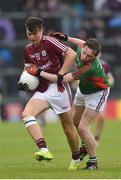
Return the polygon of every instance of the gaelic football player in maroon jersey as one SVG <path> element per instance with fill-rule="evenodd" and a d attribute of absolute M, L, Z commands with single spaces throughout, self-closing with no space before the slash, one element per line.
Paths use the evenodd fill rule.
<path fill-rule="evenodd" d="M 108 79 L 101 65 L 99 58 L 97 57 L 100 52 L 101 52 L 101 44 L 96 39 L 92 38 L 88 39 L 87 41 L 83 41 L 83 40 L 71 37 L 59 32 L 56 32 L 53 36 L 61 40 L 67 41 L 67 40 L 71 43 L 77 45 L 77 51 L 76 62 L 78 69 L 72 72 L 68 73 L 66 73 L 61 81 L 64 82 L 60 85 L 62 86 L 64 83 L 73 81 L 74 80 L 79 80 L 79 85 L 78 85 L 76 94 L 74 99 L 73 110 L 73 121 L 77 130 L 78 133 L 81 139 L 84 142 L 80 148 L 80 160 L 83 160 L 85 156 L 88 152 L 89 158 L 84 169 L 89 170 L 94 170 L 98 169 L 98 160 L 96 150 L 96 142 L 90 127 L 93 122 L 95 118 L 99 113 L 103 111 L 105 105 L 110 91 L 110 83 L 109 85 Z M 41 71 L 40 76 L 52 81 L 52 82 L 56 82 L 56 80 L 58 85 L 58 78 L 55 74 L 51 74 L 47 72 Z"/>
<path fill-rule="evenodd" d="M 35 17 L 29 17 L 26 21 L 26 31 L 28 39 L 31 43 L 26 46 L 24 51 L 25 67 L 24 69 L 34 75 L 39 77 L 40 81 L 40 84 L 29 101 L 26 105 L 24 110 L 22 113 L 24 123 L 26 128 L 40 150 L 34 154 L 35 159 L 39 161 L 44 160 L 49 160 L 54 159 L 52 155 L 49 151 L 41 130 L 36 120 L 36 116 L 47 109 L 52 108 L 59 117 L 64 131 L 67 137 L 68 142 L 72 153 L 72 160 L 68 170 L 75 170 L 79 168 L 80 163 L 78 147 L 78 138 L 73 125 L 71 111 L 71 95 L 70 90 L 68 84 L 62 85 L 61 77 L 67 72 L 69 67 L 73 64 L 76 54 L 71 48 L 65 45 L 54 38 L 43 34 L 43 23 L 41 18 Z M 39 76 L 41 70 L 54 74 L 58 74 L 58 78 L 57 83 L 53 83 Z M 27 84 L 18 83 L 19 90 L 29 91 Z M 35 66 L 37 67 L 38 71 L 35 72 Z"/>

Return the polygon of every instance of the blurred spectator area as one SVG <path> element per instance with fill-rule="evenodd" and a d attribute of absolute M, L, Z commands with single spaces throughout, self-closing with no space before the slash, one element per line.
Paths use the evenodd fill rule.
<path fill-rule="evenodd" d="M 0 76 L 3 83 L 1 86 L 5 98 L 17 96 L 18 94 L 17 88 L 16 88 L 19 77 L 23 67 L 23 47 L 27 44 L 25 28 L 25 19 L 29 16 L 38 16 L 44 18 L 45 32 L 47 35 L 55 31 L 62 31 L 68 35 L 77 37 L 81 38 L 85 40 L 91 37 L 97 38 L 102 43 L 103 47 L 103 58 L 109 62 L 112 71 L 116 80 L 115 85 L 111 92 L 110 98 L 121 98 L 121 83 L 119 83 L 119 79 L 121 76 L 121 54 L 120 56 L 121 48 L 121 10 L 121 1 L 117 0 L 60 0 L 12 0 L 7 2 L 2 0 L 0 2 L 0 49 L 4 49 L 5 54 L 0 53 L 5 59 L 5 61 L 9 61 L 4 66 L 0 65 Z"/>

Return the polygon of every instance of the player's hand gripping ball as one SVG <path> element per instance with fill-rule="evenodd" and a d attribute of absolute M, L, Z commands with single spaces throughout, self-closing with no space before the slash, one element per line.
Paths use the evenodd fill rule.
<path fill-rule="evenodd" d="M 21 74 L 20 79 L 18 83 L 18 86 L 19 90 L 28 91 L 26 92 L 33 90 L 35 90 L 39 85 L 39 80 L 37 76 L 34 76 L 30 74 L 26 71 L 25 71 Z"/>
<path fill-rule="evenodd" d="M 38 76 L 39 77 L 42 70 L 38 68 L 35 64 L 33 64 L 29 67 L 26 67 L 26 71 L 30 74 L 34 76 Z"/>

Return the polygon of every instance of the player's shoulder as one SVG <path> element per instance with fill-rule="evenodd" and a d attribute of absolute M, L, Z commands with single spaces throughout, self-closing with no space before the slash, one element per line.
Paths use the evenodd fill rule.
<path fill-rule="evenodd" d="M 53 37 L 47 35 L 43 35 L 42 41 L 43 40 L 44 42 L 45 40 L 47 44 L 52 44 L 58 47 L 68 47 L 68 46 L 64 44 L 64 43 Z"/>
<path fill-rule="evenodd" d="M 57 39 L 48 35 L 43 35 L 42 40 L 44 41 L 55 42 L 59 41 Z"/>
<path fill-rule="evenodd" d="M 58 41 L 58 40 L 53 37 L 52 37 L 48 35 L 43 35 L 42 40 L 48 42 L 52 43 Z"/>
<path fill-rule="evenodd" d="M 27 49 L 31 49 L 33 45 L 30 43 L 31 44 L 27 44 L 24 49 L 27 50 Z"/>

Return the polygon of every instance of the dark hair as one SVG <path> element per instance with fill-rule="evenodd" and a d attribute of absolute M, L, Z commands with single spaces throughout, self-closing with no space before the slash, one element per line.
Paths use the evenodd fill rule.
<path fill-rule="evenodd" d="M 97 56 L 101 50 L 102 48 L 101 44 L 95 39 L 93 38 L 91 38 L 87 40 L 84 44 L 84 46 L 88 46 L 89 48 L 94 50 L 95 52 L 96 57 Z"/>
<path fill-rule="evenodd" d="M 31 17 L 27 18 L 25 25 L 26 28 L 31 32 L 32 32 L 32 33 L 37 31 L 37 29 L 41 30 L 43 27 L 43 20 L 41 18 L 35 17 Z"/>

